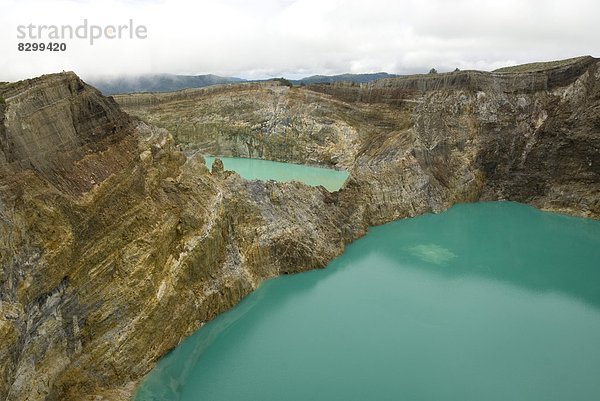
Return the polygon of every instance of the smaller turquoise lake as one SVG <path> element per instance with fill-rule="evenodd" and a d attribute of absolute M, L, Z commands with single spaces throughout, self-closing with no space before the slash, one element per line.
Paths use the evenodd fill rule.
<path fill-rule="evenodd" d="M 140 385 L 135 401 L 590 401 L 600 400 L 600 222 L 544 212 L 510 201 L 457 205 L 443 213 L 402 220 L 369 229 L 368 235 L 350 244 L 344 253 L 324 269 L 268 280 L 231 310 L 216 317 L 164 357 Z"/>
<path fill-rule="evenodd" d="M 299 181 L 312 186 L 317 186 L 321 185 L 331 192 L 339 190 L 349 175 L 347 171 L 341 171 L 332 169 L 295 164 L 277 162 L 266 160 L 246 158 L 224 157 L 219 157 L 222 161 L 225 169 L 237 172 L 241 176 L 246 179 L 253 180 L 273 180 L 282 182 Z M 205 156 L 206 165 L 210 169 L 214 161 L 215 157 Z"/>

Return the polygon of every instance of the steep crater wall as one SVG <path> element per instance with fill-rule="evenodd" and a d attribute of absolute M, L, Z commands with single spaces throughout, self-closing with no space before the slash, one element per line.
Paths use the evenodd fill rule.
<path fill-rule="evenodd" d="M 376 207 L 386 209 L 393 203 L 390 211 L 374 211 L 373 224 L 429 210 L 442 210 L 454 202 L 481 199 L 507 199 L 534 204 L 538 207 L 593 217 L 598 215 L 598 142 L 598 61 L 591 57 L 580 57 L 518 72 L 493 72 L 467 71 L 386 79 L 366 84 L 338 83 L 289 88 L 276 83 L 223 86 L 210 91 L 191 90 L 164 95 L 153 105 L 138 105 L 135 100 L 147 94 L 117 96 L 116 100 L 130 113 L 172 132 L 179 148 L 214 155 L 251 157 L 348 169 L 353 179 L 375 198 Z M 417 205 L 428 205 L 424 210 Z"/>

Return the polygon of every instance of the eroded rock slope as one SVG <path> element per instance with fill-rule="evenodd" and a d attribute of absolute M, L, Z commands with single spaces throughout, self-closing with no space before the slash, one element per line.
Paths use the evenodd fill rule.
<path fill-rule="evenodd" d="M 277 82 L 226 86 L 161 94 L 124 95 L 115 97 L 126 111 L 172 132 L 177 143 L 182 149 L 197 149 L 207 154 L 253 157 L 349 169 L 365 197 L 364 206 L 369 209 L 369 223 L 379 223 L 429 210 L 442 210 L 456 201 L 506 199 L 529 203 L 542 208 L 593 217 L 599 214 L 600 130 L 600 73 L 597 60 L 590 56 L 559 62 L 526 66 L 493 73 L 474 71 L 421 75 L 376 81 L 368 84 L 342 83 L 289 88 Z"/>
<path fill-rule="evenodd" d="M 109 399 L 128 399 L 135 383 L 152 367 L 156 360 L 199 326 L 238 301 L 267 277 L 321 267 L 343 250 L 344 244 L 365 228 L 350 224 L 345 211 L 334 204 L 334 197 L 322 188 L 311 188 L 298 183 L 285 184 L 248 182 L 229 172 L 207 170 L 201 156 L 187 158 L 175 149 L 171 137 L 165 130 L 151 127 L 122 113 L 116 104 L 71 74 L 59 74 L 13 84 L 1 91 L 4 98 L 0 187 L 0 399 L 12 400 L 80 400 L 103 396 Z M 31 141 L 35 146 L 16 146 L 21 141 Z"/>

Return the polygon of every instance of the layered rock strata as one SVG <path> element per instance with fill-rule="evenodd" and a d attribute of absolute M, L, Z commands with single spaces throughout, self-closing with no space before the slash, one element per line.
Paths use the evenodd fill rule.
<path fill-rule="evenodd" d="M 541 208 L 590 217 L 598 216 L 600 153 L 598 61 L 590 56 L 565 61 L 538 65 L 542 68 L 516 68 L 520 73 L 467 71 L 386 79 L 366 84 L 341 83 L 290 88 L 275 81 L 270 84 L 246 84 L 162 94 L 140 94 L 117 96 L 116 100 L 130 113 L 172 132 L 179 148 L 217 155 L 251 157 L 348 169 L 366 197 L 364 207 L 369 209 L 369 225 L 433 210 L 442 210 L 456 201 L 506 199 L 529 203 Z"/>

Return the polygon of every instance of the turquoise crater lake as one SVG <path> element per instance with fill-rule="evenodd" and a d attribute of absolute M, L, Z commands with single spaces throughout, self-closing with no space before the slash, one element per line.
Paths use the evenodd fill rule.
<path fill-rule="evenodd" d="M 223 157 L 219 157 L 222 161 L 225 169 L 237 172 L 241 177 L 251 180 L 255 179 L 260 180 L 273 180 L 282 182 L 299 181 L 312 186 L 316 186 L 321 185 L 331 192 L 339 190 L 342 186 L 349 175 L 347 171 L 339 170 L 296 164 L 277 162 L 266 160 L 247 158 Z M 215 157 L 205 156 L 206 164 L 210 170 Z"/>
<path fill-rule="evenodd" d="M 273 279 L 264 283 L 236 307 L 212 320 L 161 360 L 143 382 L 135 397 L 137 401 L 162 400 L 251 401 L 454 400 L 458 401 L 555 400 L 600 400 L 600 222 L 542 212 L 524 205 L 506 202 L 460 204 L 439 215 L 426 215 L 371 228 L 366 236 L 349 245 L 345 253 L 331 262 L 326 269 Z"/>

